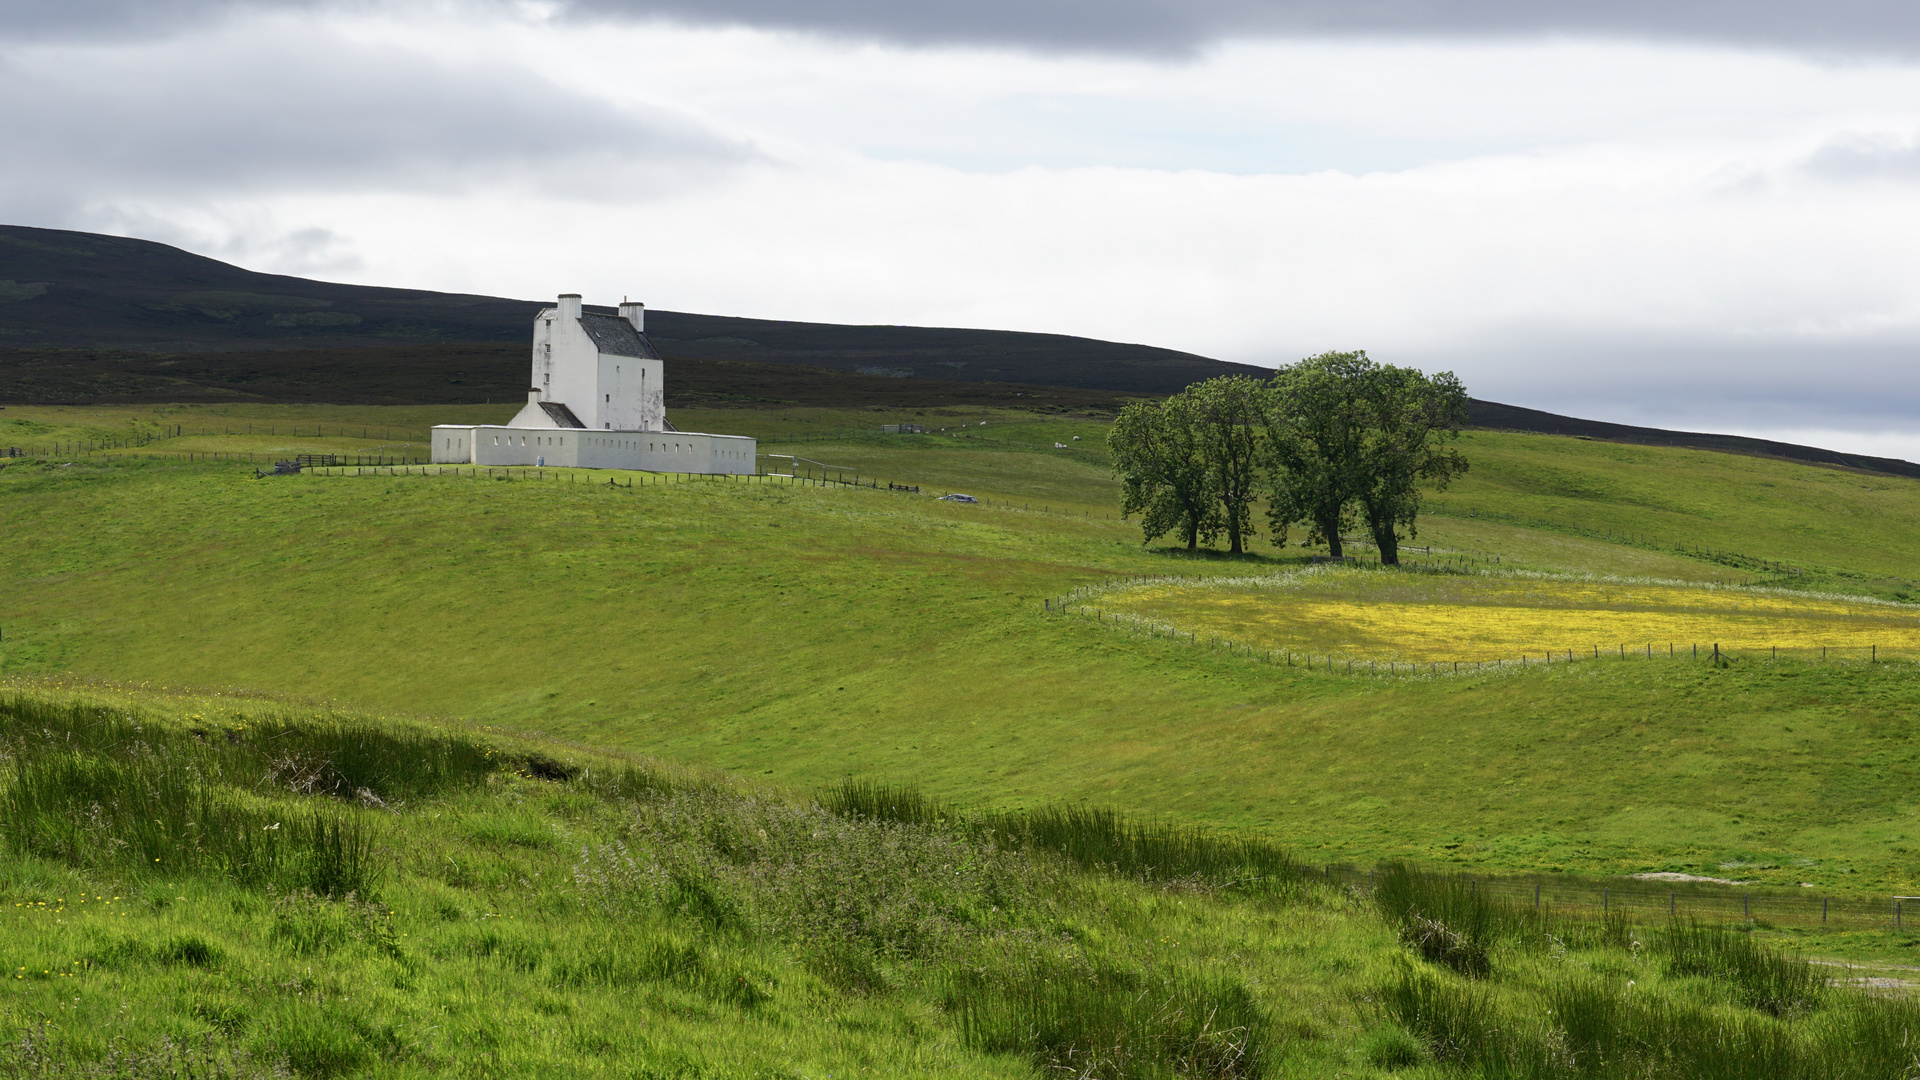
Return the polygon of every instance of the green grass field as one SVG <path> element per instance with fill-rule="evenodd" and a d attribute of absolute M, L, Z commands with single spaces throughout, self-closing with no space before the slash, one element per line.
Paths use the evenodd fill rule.
<path fill-rule="evenodd" d="M 1920 884 L 1916 665 L 1737 652 L 1728 666 L 1662 657 L 1413 677 L 1328 674 L 1050 609 L 1056 597 L 1114 596 L 1141 578 L 1224 582 L 1305 568 L 1312 552 L 1263 542 L 1246 558 L 1148 545 L 1114 512 L 1099 423 L 1003 411 L 917 418 L 945 432 L 880 437 L 877 424 L 916 418 L 849 410 L 720 410 L 675 421 L 758 436 L 763 450 L 857 471 L 871 487 L 546 470 L 511 479 L 419 469 L 256 478 L 250 465 L 176 455 L 367 452 L 476 410 L 235 407 L 4 409 L 0 443 L 143 441 L 143 446 L 0 462 L 0 693 L 9 697 L 5 960 L 17 977 L 6 1009 L 20 1039 L 0 1075 L 175 1075 L 198 1053 L 202 1075 L 582 1075 L 1030 1075 L 1037 1066 L 1116 1076 L 1458 1075 L 1663 1076 L 1747 1075 L 1767 1053 L 1783 1075 L 1841 1075 L 1842 1047 L 1895 1045 L 1908 1020 L 1745 952 L 1747 937 L 1701 942 L 1591 922 L 1548 927 L 1428 883 L 1424 901 L 1396 908 L 1329 884 L 1255 894 L 1150 870 L 1137 856 L 1002 851 L 1046 807 L 1119 807 L 1173 827 L 1282 847 L 1307 865 L 1393 861 L 1495 874 L 1684 872 L 1875 906 Z M 1405 571 L 1357 569 L 1353 597 L 1494 581 L 1508 603 L 1519 572 L 1814 590 L 1905 601 L 1916 564 L 1920 484 L 1759 459 L 1474 431 L 1462 440 L 1475 470 L 1424 519 Z M 960 811 L 901 819 L 898 837 L 820 793 L 847 778 L 911 786 Z M 1764 928 L 1760 938 L 1899 968 L 1916 937 L 1813 926 Z M 312 899 L 362 866 L 321 842 L 327 821 L 369 828 L 372 899 Z M 125 798 L 183 791 L 195 844 L 160 843 Z M 813 921 L 871 889 L 848 882 L 890 881 L 841 945 Z M 219 783 L 203 792 L 143 773 L 169 761 Z M 1256 606 L 1211 627 L 1226 637 L 1271 617 Z M 426 753 L 437 780 L 378 772 Z M 1226 1009 L 1231 1037 L 1180 1025 Z M 76 754 L 57 784 L 31 769 Z"/>
<path fill-rule="evenodd" d="M 465 725 L 411 722 L 224 694 L 184 695 L 45 682 L 0 690 L 0 1013 L 8 1030 L 0 1077 L 168 1077 L 1010 1077 L 1065 1074 L 1123 1079 L 1504 1075 L 1548 1080 L 1781 1076 L 1876 1080 L 1915 1066 L 1920 1007 L 1871 995 L 1741 932 L 1685 923 L 1663 926 L 1500 901 L 1460 880 L 1387 869 L 1371 894 L 1319 882 L 1270 846 L 1068 808 L 981 818 L 898 790 L 848 784 L 813 797 L 712 773 Z"/>
<path fill-rule="evenodd" d="M 1909 717 L 1920 683 L 1905 664 L 1862 669 L 1746 659 L 1725 671 L 1675 662 L 1417 683 L 1332 679 L 1047 615 L 1045 598 L 1127 577 L 1237 575 L 1301 564 L 1299 548 L 1238 560 L 1141 546 L 1133 525 L 1102 516 L 1104 473 L 1051 442 L 1097 443 L 1099 424 L 1053 420 L 1031 428 L 1032 453 L 949 435 L 792 444 L 792 452 L 934 490 L 969 490 L 992 502 L 968 507 L 893 492 L 759 482 L 687 483 L 608 490 L 590 474 L 542 483 L 431 476 L 253 478 L 249 469 L 103 456 L 0 470 L 9 552 L 4 575 L 4 669 L 189 686 L 226 686 L 512 726 L 804 786 L 844 776 L 915 780 L 937 795 L 987 807 L 1081 798 L 1274 837 L 1328 862 L 1394 857 L 1517 870 L 1718 872 L 1721 863 L 1761 864 L 1760 880 L 1885 894 L 1919 878 Z M 1747 458 L 1474 432 L 1464 441 L 1477 469 L 1423 528 L 1414 560 L 1741 583 L 1782 578 L 1676 550 L 1679 540 L 1760 560 L 1794 561 L 1803 540 L 1819 582 L 1898 592 L 1920 500 L 1912 483 Z M 1659 502 L 1670 543 L 1607 542 L 1605 523 Z M 745 413 L 768 439 L 858 418 Z M 1535 505 L 1555 529 L 1468 515 Z M 1762 483 L 1800 494 L 1769 517 L 1753 492 Z M 1593 495 L 1576 501 L 1565 475 L 1583 470 Z"/>

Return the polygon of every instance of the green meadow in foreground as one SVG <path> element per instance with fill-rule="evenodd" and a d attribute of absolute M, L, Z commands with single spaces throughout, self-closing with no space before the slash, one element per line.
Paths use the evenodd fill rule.
<path fill-rule="evenodd" d="M 226 695 L 190 696 L 18 681 L 0 693 L 0 1005 L 7 1031 L 0 1077 L 968 1077 L 1247 1078 L 1327 1076 L 1877 1080 L 1920 1070 L 1920 1005 L 1869 995 L 1738 930 L 1683 922 L 1647 925 L 1501 903 L 1460 879 L 1385 866 L 1371 892 L 1321 884 L 1274 845 L 1069 805 L 977 814 L 897 788 L 845 781 L 813 795 L 472 726 L 385 719 Z"/>
<path fill-rule="evenodd" d="M 1684 872 L 1882 896 L 1914 890 L 1920 867 L 1912 716 L 1920 679 L 1908 664 L 1844 665 L 1740 655 L 1730 667 L 1666 660 L 1436 679 L 1331 678 L 1049 614 L 1044 601 L 1080 587 L 1151 575 L 1238 576 L 1302 565 L 1300 549 L 1237 560 L 1141 547 L 1133 525 L 1047 498 L 1087 490 L 1096 467 L 1048 444 L 1030 451 L 938 435 L 792 446 L 825 462 L 870 451 L 931 492 L 969 476 L 988 505 L 958 505 L 894 491 L 741 480 L 607 488 L 605 474 L 551 472 L 543 482 L 463 476 L 313 475 L 255 480 L 250 469 L 113 455 L 10 463 L 0 473 L 9 559 L 0 563 L 0 669 L 193 686 L 234 686 L 412 714 L 453 715 L 811 788 L 849 775 L 917 783 L 934 796 L 994 809 L 1083 800 L 1271 837 L 1316 862 L 1392 859 L 1525 871 Z M 1911 555 L 1920 488 L 1905 481 L 1718 455 L 1473 432 L 1463 443 L 1476 468 L 1403 554 L 1413 565 L 1596 572 L 1698 581 L 1782 581 L 1726 559 L 1789 560 L 1795 537 L 1828 553 L 1791 578 L 1897 591 Z M 1698 494 L 1699 558 L 1637 538 L 1610 544 L 1603 521 L 1640 501 L 1683 508 Z M 1527 490 L 1565 519 L 1543 529 L 1477 513 L 1525 503 Z M 1769 517 L 1746 495 L 1758 478 L 1796 495 Z M 1838 543 L 1850 527 L 1867 539 L 1856 549 Z"/>

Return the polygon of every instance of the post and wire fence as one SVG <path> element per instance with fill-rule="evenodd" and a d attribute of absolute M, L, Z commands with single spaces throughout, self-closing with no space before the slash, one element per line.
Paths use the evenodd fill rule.
<path fill-rule="evenodd" d="M 1744 644 L 1737 648 L 1717 642 L 1697 643 L 1588 644 L 1579 647 L 1469 659 L 1427 659 L 1383 658 L 1258 645 L 1141 616 L 1137 613 L 1102 607 L 1090 600 L 1114 589 L 1160 584 L 1187 584 L 1193 579 L 1169 577 L 1119 579 L 1042 600 L 1045 615 L 1072 615 L 1149 639 L 1163 639 L 1201 647 L 1269 665 L 1303 669 L 1308 672 L 1371 677 L 1442 676 L 1550 668 L 1563 665 L 1609 661 L 1692 661 L 1723 667 L 1738 661 L 1798 660 L 1872 665 L 1911 659 L 1877 644 L 1771 646 Z"/>
<path fill-rule="evenodd" d="M 204 425 L 191 429 L 185 424 L 167 424 L 148 430 L 112 435 L 100 435 L 83 439 L 60 439 L 33 446 L 0 446 L 0 457 L 18 458 L 82 457 L 113 451 L 143 450 L 175 439 L 196 438 L 267 437 L 286 438 L 332 438 L 368 441 L 377 438 L 388 441 L 386 446 L 360 449 L 359 454 L 372 457 L 375 450 L 428 445 L 426 434 L 370 425 L 344 425 L 264 423 L 245 423 L 212 427 Z M 250 458 L 245 451 L 177 450 L 145 455 L 184 459 L 268 461 L 274 458 L 274 451 L 255 452 Z M 394 463 L 419 463 L 420 459 L 391 453 Z"/>
<path fill-rule="evenodd" d="M 1920 931 L 1920 896 L 1835 895 L 1820 890 L 1705 880 L 1661 880 L 1693 877 L 1679 874 L 1605 878 L 1568 875 L 1500 875 L 1422 868 L 1417 872 L 1446 874 L 1466 881 L 1470 887 L 1509 905 L 1559 915 L 1612 916 L 1647 924 L 1680 920 L 1749 925 L 1906 933 Z M 1341 863 L 1304 868 L 1308 876 L 1370 895 L 1380 871 Z"/>

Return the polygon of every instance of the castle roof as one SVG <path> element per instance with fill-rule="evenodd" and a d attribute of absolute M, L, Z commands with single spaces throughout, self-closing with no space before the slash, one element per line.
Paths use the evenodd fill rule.
<path fill-rule="evenodd" d="M 661 359 L 644 335 L 623 317 L 584 312 L 579 316 L 579 323 L 589 336 L 600 353 L 648 359 Z"/>
<path fill-rule="evenodd" d="M 583 429 L 587 426 L 576 416 L 566 404 L 557 402 L 543 401 L 537 403 L 548 417 L 552 419 L 557 427 Z"/>

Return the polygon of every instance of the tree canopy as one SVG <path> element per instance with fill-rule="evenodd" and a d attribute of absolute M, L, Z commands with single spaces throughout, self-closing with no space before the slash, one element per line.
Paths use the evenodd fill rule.
<path fill-rule="evenodd" d="M 1428 376 L 1416 369 L 1377 364 L 1363 352 L 1328 352 L 1279 369 L 1269 381 L 1233 376 L 1207 380 L 1161 402 L 1136 402 L 1123 409 L 1107 439 L 1123 490 L 1122 515 L 1141 517 L 1145 541 L 1176 532 L 1191 550 L 1225 533 L 1232 553 L 1241 553 L 1254 534 L 1254 504 L 1265 496 L 1267 526 L 1273 543 L 1283 545 L 1293 524 L 1306 525 L 1309 543 L 1325 543 L 1333 556 L 1343 555 L 1342 532 L 1364 523 L 1385 564 L 1397 564 L 1399 541 L 1414 536 L 1423 488 L 1440 490 L 1468 468 L 1465 459 L 1449 444 L 1466 420 L 1468 396 L 1451 372 Z"/>
<path fill-rule="evenodd" d="M 1220 517 L 1200 443 L 1192 401 L 1179 393 L 1163 402 L 1138 401 L 1127 404 L 1120 412 L 1107 438 L 1114 466 L 1122 482 L 1122 516 L 1140 515 L 1145 538 L 1148 542 L 1175 531 L 1192 551 L 1203 541 L 1210 543 L 1219 532 Z"/>

